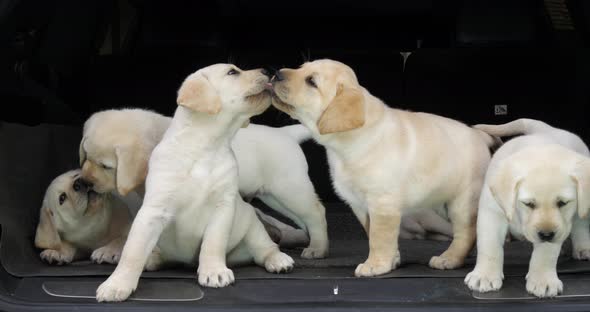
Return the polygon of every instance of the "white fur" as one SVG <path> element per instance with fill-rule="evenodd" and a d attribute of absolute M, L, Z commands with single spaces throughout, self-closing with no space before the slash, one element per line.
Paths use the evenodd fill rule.
<path fill-rule="evenodd" d="M 257 197 L 270 207 L 294 221 L 309 237 L 304 239 L 300 232 L 291 227 L 282 233 L 282 239 L 299 245 L 310 244 L 302 252 L 303 258 L 322 258 L 327 256 L 329 246 L 324 207 L 321 203 L 309 178 L 307 161 L 299 143 L 310 138 L 311 134 L 303 125 L 295 125 L 276 128 L 251 123 L 245 128 L 241 128 L 232 141 L 231 146 L 235 154 L 239 170 L 239 192 L 246 199 Z M 117 161 L 114 151 L 116 146 L 131 142 L 135 142 L 145 148 L 134 148 L 134 153 L 147 153 L 139 159 L 147 159 L 155 146 L 161 139 L 173 119 L 153 112 L 140 109 L 105 110 L 92 115 L 85 124 L 81 149 L 84 165 L 89 167 L 89 162 L 100 164 L 104 163 L 117 170 L 126 165 L 121 161 Z M 94 166 L 98 173 L 86 173 L 99 192 L 115 191 L 115 170 Z M 143 182 L 135 191 L 143 198 Z M 124 198 L 137 195 L 132 192 Z M 281 228 L 285 230 L 287 225 L 282 223 Z"/>
<path fill-rule="evenodd" d="M 227 64 L 218 64 L 201 69 L 187 78 L 179 92 L 179 105 L 171 124 L 164 136 L 151 155 L 143 205 L 134 221 L 119 264 L 113 273 L 97 290 L 97 301 L 124 301 L 137 286 L 141 272 L 145 265 L 150 263 L 149 253 L 157 244 L 162 262 L 172 261 L 198 265 L 197 276 L 200 285 L 210 287 L 224 287 L 234 282 L 233 272 L 226 266 L 253 261 L 271 272 L 289 271 L 293 265 L 293 259 L 279 251 L 277 245 L 273 243 L 258 219 L 252 206 L 243 201 L 238 192 L 238 165 L 230 146 L 232 138 L 249 117 L 269 107 L 262 99 L 257 106 L 246 100 L 248 94 L 261 94 L 264 84 L 269 80 L 258 71 L 242 71 L 239 77 L 225 74 L 234 66 Z M 220 111 L 213 115 L 196 111 L 181 100 L 184 87 L 189 88 L 194 81 L 207 81 L 211 89 L 205 90 L 200 86 L 199 91 L 215 94 L 206 100 L 212 101 L 219 96 Z"/>
<path fill-rule="evenodd" d="M 553 297 L 562 292 L 563 286 L 557 276 L 556 265 L 562 243 L 569 233 L 569 229 L 573 222 L 572 237 L 574 248 L 574 257 L 587 259 L 590 254 L 590 245 L 588 220 L 574 216 L 573 207 L 566 206 L 560 210 L 564 218 L 562 228 L 563 235 L 552 242 L 542 242 L 534 237 L 527 225 L 526 207 L 517 210 L 510 221 L 490 190 L 490 178 L 500 173 L 500 168 L 510 162 L 512 170 L 509 174 L 525 177 L 532 170 L 543 170 L 549 165 L 560 166 L 547 174 L 553 181 L 569 174 L 568 167 L 581 158 L 590 154 L 584 142 L 576 135 L 561 129 L 554 128 L 540 121 L 529 119 L 519 119 L 507 124 L 495 126 L 489 125 L 479 125 L 475 127 L 493 135 L 504 136 L 522 135 L 507 142 L 494 154 L 489 166 L 479 205 L 477 229 L 477 263 L 473 271 L 466 276 L 465 282 L 470 289 L 482 292 L 494 291 L 502 288 L 503 274 L 503 245 L 505 236 L 508 231 L 516 239 L 532 241 L 534 248 L 527 276 L 526 290 L 537 297 Z M 541 196 L 540 191 L 533 189 L 520 189 L 517 194 L 517 198 Z M 559 189 L 567 186 L 558 185 Z M 576 190 L 564 191 L 570 193 Z M 575 197 L 575 193 L 569 196 Z M 560 219 L 557 215 L 554 219 Z"/>

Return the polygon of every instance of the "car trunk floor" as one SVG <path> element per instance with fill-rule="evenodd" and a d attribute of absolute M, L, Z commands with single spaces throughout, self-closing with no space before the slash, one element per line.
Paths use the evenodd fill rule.
<path fill-rule="evenodd" d="M 40 260 L 39 251 L 32 245 L 40 206 L 46 187 L 55 176 L 77 166 L 78 145 L 81 131 L 80 127 L 50 125 L 46 124 L 33 127 L 3 122 L 0 126 L 0 146 L 7 147 L 0 150 L 0 167 L 2 174 L 0 181 L 0 223 L 2 227 L 0 246 L 0 259 L 3 269 L 11 277 L 22 278 L 30 283 L 36 281 L 46 295 L 67 298 L 92 298 L 96 287 L 115 269 L 114 265 L 94 264 L 89 261 L 80 261 L 64 266 L 49 265 Z M 327 259 L 301 259 L 301 249 L 284 250 L 292 256 L 296 263 L 292 272 L 285 274 L 272 274 L 254 265 L 234 268 L 237 284 L 244 283 L 256 285 L 266 293 L 274 288 L 264 288 L 287 280 L 294 288 L 305 280 L 322 287 L 336 283 L 366 283 L 366 279 L 354 278 L 354 268 L 366 259 L 368 252 L 368 243 L 362 229 L 346 205 L 339 203 L 326 203 L 330 242 L 330 253 Z M 448 246 L 449 242 L 421 240 L 399 240 L 402 265 L 392 272 L 372 279 L 379 280 L 399 278 L 411 284 L 414 279 L 448 281 L 462 292 L 469 291 L 462 283 L 463 278 L 474 267 L 476 252 L 475 248 L 467 259 L 464 267 L 454 270 L 434 270 L 428 267 L 428 262 L 432 256 L 441 254 Z M 153 272 L 144 272 L 138 290 L 134 296 L 134 300 L 195 301 L 202 297 L 201 290 L 195 282 L 196 268 L 176 268 Z M 493 300 L 505 298 L 528 299 L 523 282 L 528 269 L 532 246 L 525 242 L 508 242 L 505 247 L 505 266 L 506 286 L 499 292 L 488 294 L 473 294 L 473 298 L 484 300 Z M 571 258 L 571 244 L 567 240 L 558 263 L 558 271 L 562 277 L 582 273 L 590 273 L 590 263 L 586 261 L 577 261 Z M 590 285 L 585 279 L 573 279 L 566 283 L 564 296 L 585 296 L 590 293 Z M 424 296 L 436 296 L 435 290 L 429 290 Z M 266 295 L 252 292 L 252 296 L 262 296 Z M 167 292 L 159 292 L 159 288 L 167 288 Z"/>

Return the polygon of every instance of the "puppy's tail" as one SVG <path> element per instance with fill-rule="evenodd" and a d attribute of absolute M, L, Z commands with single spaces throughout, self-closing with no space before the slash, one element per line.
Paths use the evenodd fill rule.
<path fill-rule="evenodd" d="M 541 121 L 532 119 L 522 118 L 508 123 L 503 124 L 499 125 L 493 125 L 481 124 L 473 126 L 473 128 L 480 130 L 490 135 L 500 137 L 522 135 L 528 135 L 543 132 L 547 132 L 553 130 L 554 128 L 547 124 Z"/>
<path fill-rule="evenodd" d="M 299 143 L 305 142 L 311 138 L 311 133 L 308 128 L 300 124 L 295 124 L 297 125 L 292 125 L 286 126 L 279 128 L 278 129 L 286 134 L 291 137 Z"/>

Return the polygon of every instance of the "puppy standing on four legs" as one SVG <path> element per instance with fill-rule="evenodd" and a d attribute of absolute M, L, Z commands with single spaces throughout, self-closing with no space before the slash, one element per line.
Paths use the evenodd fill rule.
<path fill-rule="evenodd" d="M 489 147 L 496 141 L 487 134 L 450 119 L 426 113 L 414 113 L 390 108 L 360 85 L 353 70 L 342 63 L 330 60 L 320 60 L 304 64 L 298 69 L 280 69 L 272 80 L 273 105 L 292 116 L 310 129 L 315 140 L 326 148 L 331 175 L 336 192 L 348 203 L 368 234 L 370 251 L 367 260 L 358 266 L 355 272 L 356 276 L 372 276 L 384 274 L 396 268 L 400 261 L 398 242 L 401 216 L 425 209 L 439 208 L 446 205 L 453 228 L 453 240 L 449 248 L 442 254 L 431 259 L 430 266 L 437 269 L 453 269 L 462 265 L 475 240 L 476 210 L 483 179 L 490 157 Z"/>
<path fill-rule="evenodd" d="M 526 277 L 526 290 L 537 297 L 552 297 L 562 292 L 564 286 L 557 276 L 556 267 L 562 244 L 571 232 L 574 252 L 573 257 L 579 259 L 587 259 L 590 252 L 590 232 L 586 216 L 590 205 L 590 153 L 587 147 L 579 137 L 572 133 L 552 127 L 540 121 L 528 119 L 521 119 L 502 125 L 479 125 L 475 127 L 496 136 L 511 136 L 525 134 L 509 141 L 496 151 L 489 165 L 479 204 L 477 231 L 477 261 L 474 270 L 466 276 L 465 282 L 470 289 L 483 292 L 501 289 L 503 278 L 503 248 L 504 238 L 507 232 L 517 239 L 530 241 L 534 247 L 529 266 L 529 271 Z"/>
<path fill-rule="evenodd" d="M 240 194 L 246 198 L 257 197 L 270 207 L 294 221 L 302 229 L 296 229 L 258 211 L 266 226 L 278 229 L 280 244 L 304 246 L 309 244 L 302 252 L 303 258 L 322 258 L 327 256 L 329 247 L 325 211 L 308 176 L 308 164 L 299 143 L 311 137 L 308 130 L 300 124 L 276 128 L 252 124 L 238 131 L 231 145 L 238 163 Z M 116 192 L 124 196 L 137 194 L 143 199 L 145 178 L 147 174 L 148 161 L 154 148 L 161 140 L 173 119 L 153 112 L 141 109 L 123 109 L 119 110 L 107 110 L 95 113 L 85 123 L 79 151 L 83 177 L 93 184 L 93 189 L 99 193 Z"/>
<path fill-rule="evenodd" d="M 72 170 L 58 176 L 51 182 L 46 191 L 40 212 L 40 217 L 35 236 L 35 246 L 44 250 L 40 253 L 40 258 L 51 264 L 64 264 L 90 256 L 91 260 L 97 263 L 110 263 L 115 264 L 119 259 L 131 222 L 131 216 L 125 203 L 115 195 L 107 194 L 99 194 L 91 191 L 89 185 L 81 179 L 80 170 Z"/>
<path fill-rule="evenodd" d="M 163 262 L 172 261 L 198 265 L 198 284 L 210 287 L 225 287 L 234 281 L 233 272 L 226 266 L 252 261 L 272 272 L 289 271 L 293 265 L 293 260 L 281 252 L 269 237 L 252 206 L 243 201 L 238 192 L 238 172 L 237 163 L 231 148 L 231 141 L 241 125 L 247 123 L 250 117 L 262 113 L 270 104 L 270 97 L 265 88 L 269 78 L 259 70 L 243 71 L 230 64 L 217 64 L 202 69 L 189 76 L 180 87 L 177 101 L 179 105 L 172 121 L 162 140 L 155 148 L 150 158 L 144 202 L 133 223 L 118 266 L 112 274 L 97 290 L 97 301 L 124 301 L 137 286 L 138 280 L 152 250 L 158 244 Z"/>

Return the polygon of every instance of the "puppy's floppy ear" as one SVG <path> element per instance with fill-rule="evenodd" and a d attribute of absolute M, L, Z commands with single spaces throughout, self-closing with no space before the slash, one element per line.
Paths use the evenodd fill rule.
<path fill-rule="evenodd" d="M 42 249 L 59 249 L 61 244 L 61 240 L 58 233 L 53 221 L 52 213 L 49 208 L 42 206 L 40 213 L 40 218 L 39 223 L 36 230 L 35 243 L 35 247 Z"/>
<path fill-rule="evenodd" d="M 80 166 L 82 166 L 86 160 L 86 151 L 84 150 L 84 146 L 83 146 L 86 139 L 86 137 L 83 137 L 80 143 L 79 150 L 79 158 Z"/>
<path fill-rule="evenodd" d="M 569 176 L 577 183 L 577 196 L 578 214 L 581 219 L 587 217 L 590 210 L 590 159 L 583 159 L 576 163 L 573 171 Z"/>
<path fill-rule="evenodd" d="M 341 83 L 338 87 L 336 95 L 332 101 L 327 107 L 321 116 L 317 123 L 320 134 L 326 134 L 346 131 L 358 128 L 364 125 L 365 120 L 364 107 L 364 97 L 361 90 L 358 88 L 345 87 Z"/>
<path fill-rule="evenodd" d="M 119 146 L 115 148 L 117 158 L 116 181 L 116 185 L 118 193 L 124 196 L 133 190 L 139 185 L 144 182 L 147 175 L 148 159 L 146 151 L 142 145 L 137 142 L 126 146 Z"/>
<path fill-rule="evenodd" d="M 186 107 L 195 111 L 210 114 L 217 114 L 221 109 L 221 101 L 219 96 L 214 88 L 209 81 L 208 78 L 201 73 L 197 73 L 190 76 L 184 81 L 178 92 L 177 103 L 178 105 Z"/>
<path fill-rule="evenodd" d="M 509 159 L 506 159 L 496 170 L 495 174 L 491 176 L 488 182 L 488 185 L 495 200 L 504 211 L 508 220 L 511 221 L 515 211 L 517 202 L 516 198 L 520 184 L 523 180 L 523 176 L 519 174 L 511 164 Z"/>

